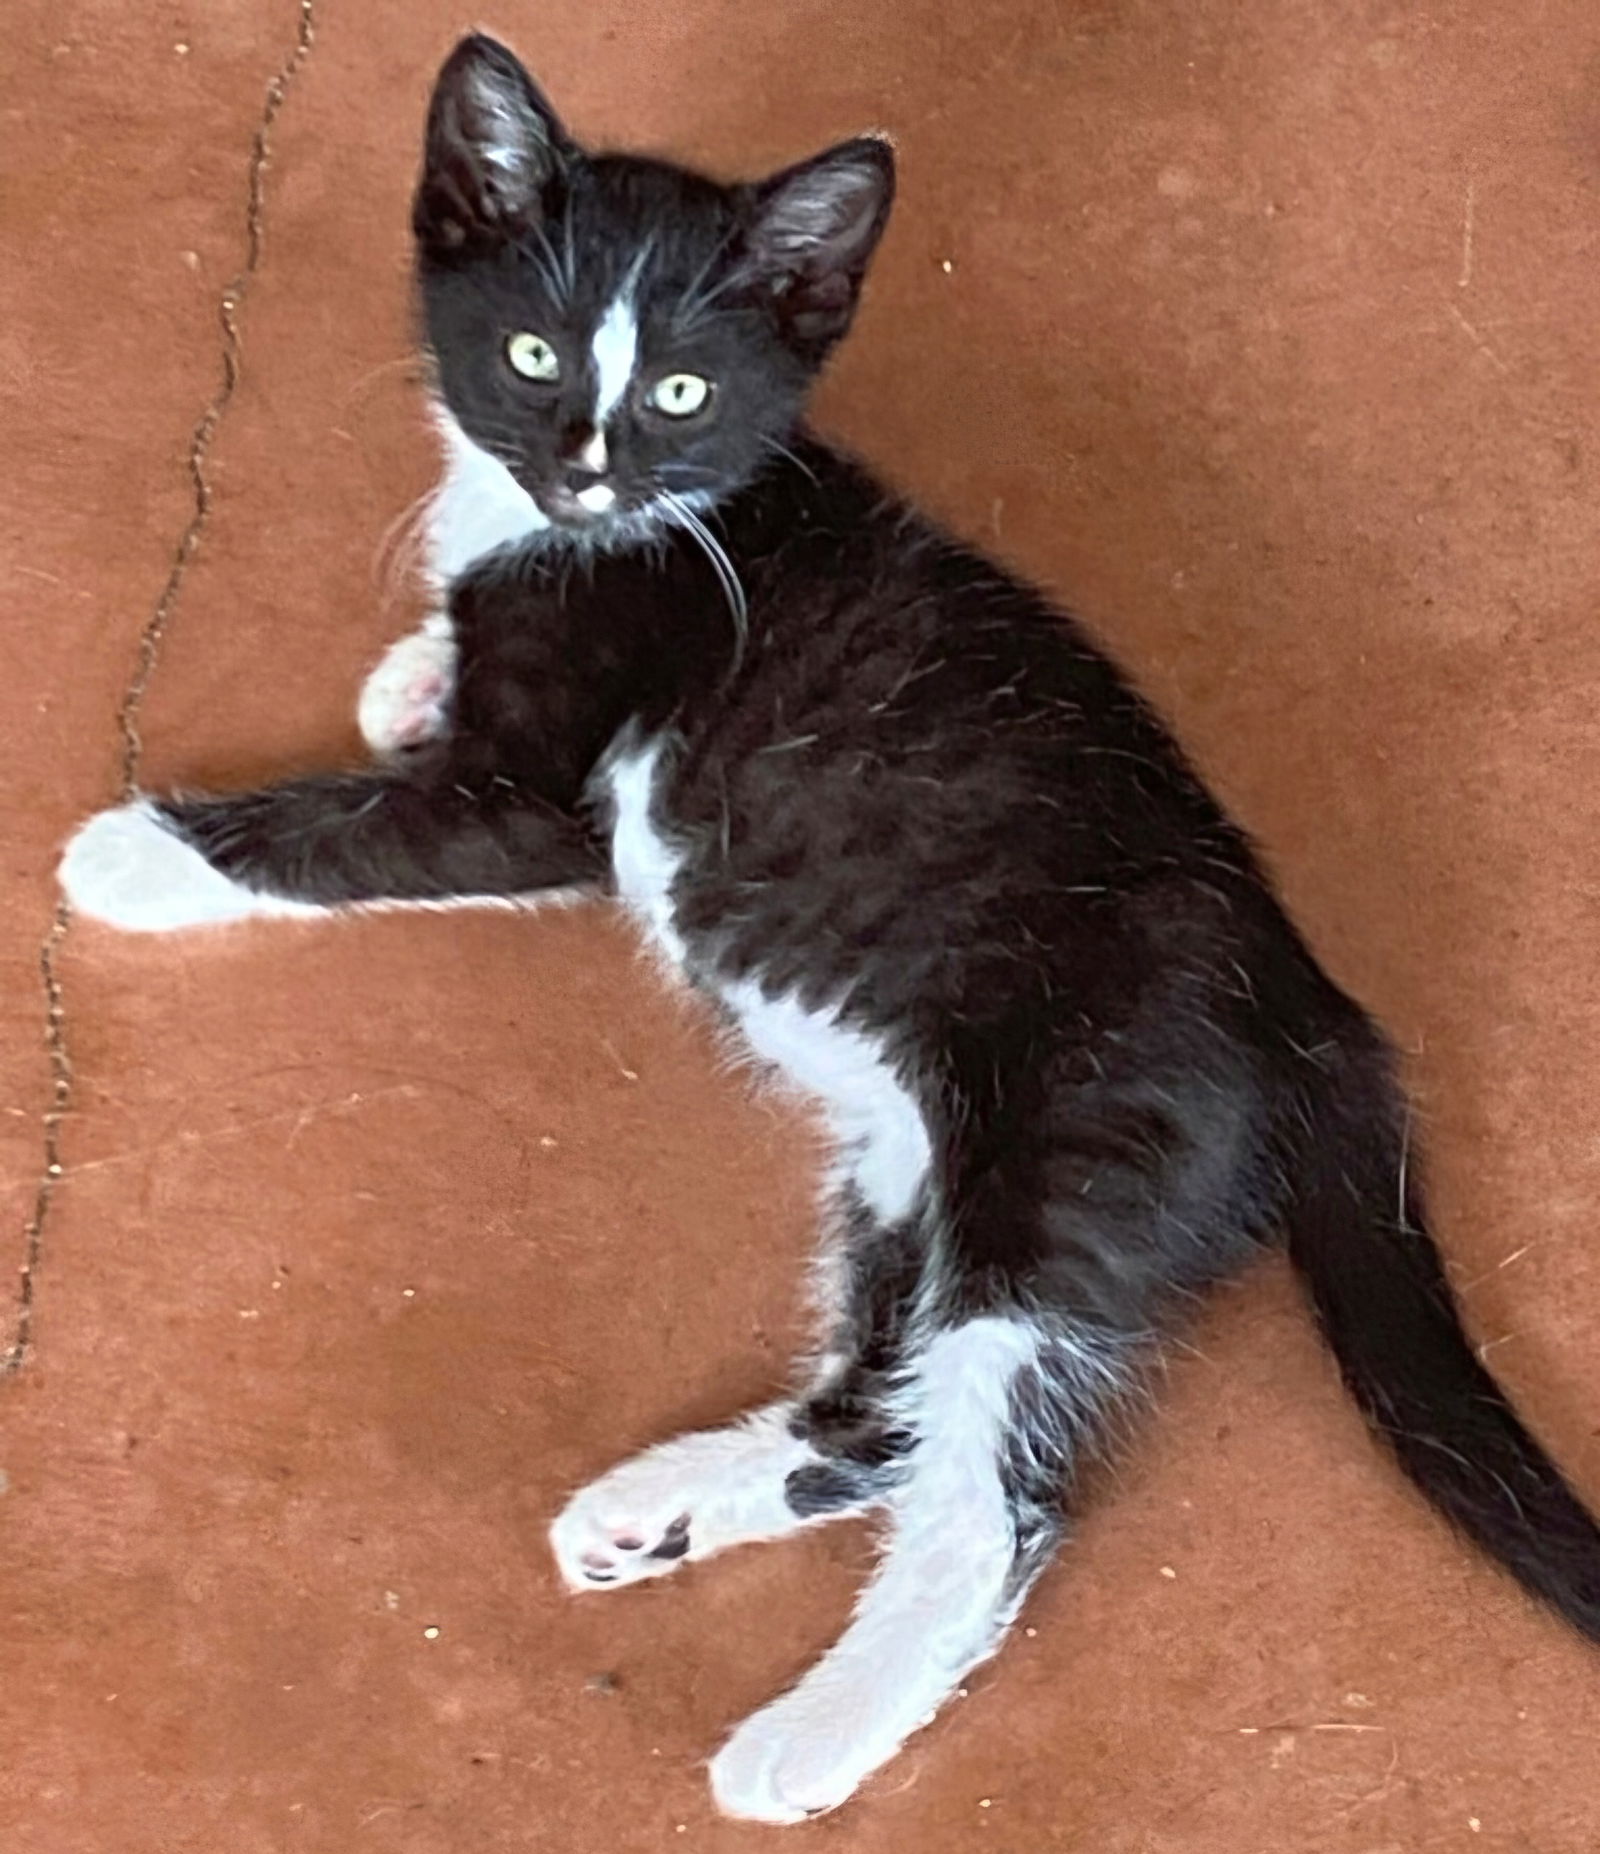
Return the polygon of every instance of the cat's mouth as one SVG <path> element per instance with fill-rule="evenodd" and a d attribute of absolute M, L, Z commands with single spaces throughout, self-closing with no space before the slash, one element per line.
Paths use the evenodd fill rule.
<path fill-rule="evenodd" d="M 564 485 L 543 486 L 531 492 L 540 511 L 555 525 L 579 530 L 594 527 L 623 512 L 623 506 L 617 493 L 609 484 L 597 483 L 578 491 Z"/>

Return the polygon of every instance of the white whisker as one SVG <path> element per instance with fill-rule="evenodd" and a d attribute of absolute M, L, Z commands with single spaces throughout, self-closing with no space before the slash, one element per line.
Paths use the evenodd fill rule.
<path fill-rule="evenodd" d="M 716 574 L 734 620 L 738 642 L 735 667 L 741 658 L 748 639 L 748 605 L 740 580 L 723 546 L 687 502 L 670 490 L 662 488 L 661 500 L 676 519 L 697 542 Z"/>

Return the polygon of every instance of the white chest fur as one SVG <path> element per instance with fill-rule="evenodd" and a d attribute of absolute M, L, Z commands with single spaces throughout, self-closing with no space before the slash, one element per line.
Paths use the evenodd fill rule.
<path fill-rule="evenodd" d="M 475 561 L 505 546 L 520 543 L 549 528 L 548 520 L 503 464 L 470 440 L 444 408 L 435 408 L 435 420 L 445 455 L 445 470 L 431 500 L 427 524 L 429 573 L 440 591 Z"/>
<path fill-rule="evenodd" d="M 889 1221 L 909 1213 L 926 1178 L 931 1152 L 923 1113 L 873 1038 L 840 1023 L 837 1007 L 809 1010 L 791 995 L 769 996 L 755 977 L 731 983 L 693 974 L 731 1010 L 753 1052 L 825 1107 L 844 1169 L 875 1213 Z M 685 973 L 687 950 L 676 925 L 671 891 L 683 858 L 657 820 L 652 806 L 661 746 L 655 742 L 615 752 L 602 775 L 613 804 L 612 863 L 619 896 L 636 917 L 656 950 L 677 970 Z"/>

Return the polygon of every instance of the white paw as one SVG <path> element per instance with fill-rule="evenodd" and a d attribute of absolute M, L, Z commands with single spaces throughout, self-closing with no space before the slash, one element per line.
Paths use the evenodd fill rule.
<path fill-rule="evenodd" d="M 368 677 L 359 696 L 358 724 L 364 739 L 375 754 L 386 755 L 415 748 L 441 736 L 447 729 L 448 705 L 455 683 L 457 647 L 447 619 L 437 615 L 416 631 L 395 643 Z"/>
<path fill-rule="evenodd" d="M 152 806 L 142 801 L 99 813 L 80 828 L 68 845 L 58 870 L 61 888 L 75 912 L 130 931 L 157 932 L 236 920 L 252 915 L 316 914 L 315 908 L 254 893 L 215 869 L 200 853 L 164 827 Z"/>
<path fill-rule="evenodd" d="M 793 1824 L 838 1807 L 897 1749 L 903 1735 L 874 1718 L 871 1692 L 853 1695 L 821 1677 L 820 1667 L 796 1688 L 744 1721 L 710 1763 L 710 1778 L 714 1801 L 725 1816 L 779 1825 Z"/>
<path fill-rule="evenodd" d="M 815 1459 L 807 1444 L 788 1434 L 787 1406 L 775 1406 L 736 1426 L 684 1436 L 634 1457 L 575 1494 L 551 1528 L 550 1542 L 563 1579 L 574 1591 L 607 1588 L 667 1574 L 683 1561 L 700 1559 L 733 1544 L 781 1535 L 805 1524 L 788 1505 L 783 1493 L 789 1473 Z"/>

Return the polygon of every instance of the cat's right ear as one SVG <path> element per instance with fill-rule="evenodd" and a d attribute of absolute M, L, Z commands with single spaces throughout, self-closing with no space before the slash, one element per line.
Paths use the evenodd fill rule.
<path fill-rule="evenodd" d="M 545 193 L 575 151 L 557 116 L 516 56 L 493 39 L 477 33 L 461 40 L 440 70 L 429 109 L 423 169 L 413 210 L 414 234 L 426 249 L 443 256 L 501 243 L 543 216 Z"/>

